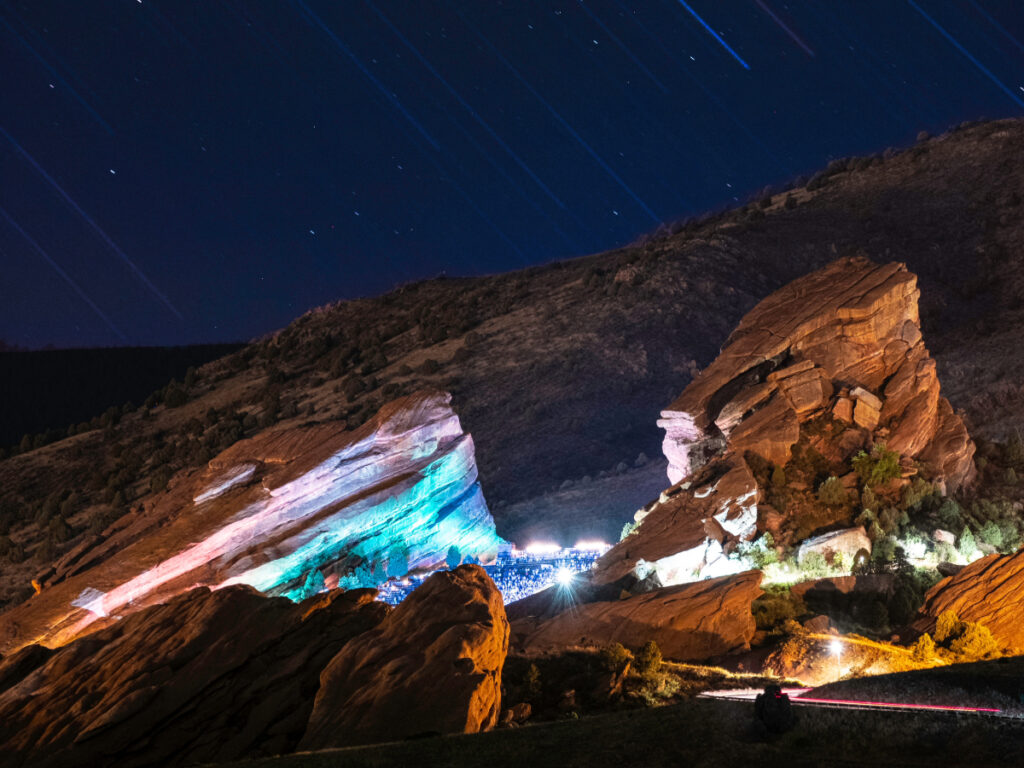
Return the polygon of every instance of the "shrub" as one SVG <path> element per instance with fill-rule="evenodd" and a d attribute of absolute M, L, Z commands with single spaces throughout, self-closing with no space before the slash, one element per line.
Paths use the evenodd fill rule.
<path fill-rule="evenodd" d="M 952 652 L 961 657 L 968 660 L 978 660 L 999 655 L 1000 649 L 998 644 L 987 627 L 974 622 L 966 622 L 962 627 L 960 634 L 950 642 L 949 647 Z"/>
<path fill-rule="evenodd" d="M 1007 443 L 1005 452 L 1007 464 L 1015 468 L 1024 468 L 1024 438 L 1019 431 L 1015 431 L 1010 437 Z"/>
<path fill-rule="evenodd" d="M 968 560 L 972 559 L 977 550 L 975 538 L 969 528 L 965 527 L 962 532 L 958 542 L 958 550 L 963 557 Z"/>
<path fill-rule="evenodd" d="M 841 481 L 835 476 L 831 476 L 818 487 L 817 497 L 820 503 L 830 507 L 840 506 L 846 503 L 848 499 L 848 495 Z"/>
<path fill-rule="evenodd" d="M 628 664 L 633 661 L 633 654 L 621 644 L 616 642 L 601 649 L 599 653 L 601 665 L 605 670 L 614 673 L 618 673 L 625 669 Z"/>
<path fill-rule="evenodd" d="M 807 553 L 800 562 L 800 567 L 805 578 L 810 579 L 822 578 L 828 576 L 828 567 L 824 557 L 821 553 L 812 551 Z"/>
<path fill-rule="evenodd" d="M 417 368 L 418 372 L 427 375 L 432 375 L 437 373 L 441 367 L 438 361 L 432 358 L 428 358 Z"/>
<path fill-rule="evenodd" d="M 901 470 L 899 460 L 899 454 L 886 448 L 884 444 L 879 443 L 873 446 L 872 451 L 868 453 L 862 450 L 852 459 L 852 466 L 865 485 L 872 486 L 880 485 L 890 480 L 901 476 Z"/>
<path fill-rule="evenodd" d="M 941 613 L 937 618 L 934 639 L 940 643 L 944 643 L 953 638 L 961 634 L 963 624 L 959 619 L 955 612 L 947 610 Z"/>
<path fill-rule="evenodd" d="M 934 658 L 936 646 L 934 641 L 928 633 L 925 633 L 918 638 L 912 647 L 912 657 L 915 661 L 922 662 L 926 662 L 930 661 Z"/>
<path fill-rule="evenodd" d="M 947 497 L 940 506 L 937 513 L 940 521 L 945 528 L 949 530 L 956 530 L 964 525 L 963 511 L 959 504 L 952 498 Z"/>
<path fill-rule="evenodd" d="M 1003 547 L 1003 533 L 1001 528 L 996 521 L 990 520 L 982 526 L 978 533 L 978 538 L 984 543 L 996 549 Z"/>
<path fill-rule="evenodd" d="M 741 542 L 738 549 L 740 555 L 750 561 L 753 566 L 762 570 L 768 566 L 778 562 L 778 555 L 775 548 L 774 540 L 770 532 L 767 532 L 755 541 L 751 542 Z"/>
<path fill-rule="evenodd" d="M 186 391 L 176 381 L 172 381 L 168 385 L 165 391 L 164 398 L 164 404 L 169 408 L 176 408 L 182 406 L 189 400 Z"/>
<path fill-rule="evenodd" d="M 626 522 L 623 526 L 621 530 L 620 537 L 620 541 L 625 539 L 635 531 L 640 524 L 637 522 Z"/>
<path fill-rule="evenodd" d="M 635 666 L 638 673 L 644 676 L 653 676 L 659 672 L 662 662 L 662 654 L 658 645 L 653 640 L 647 642 L 635 655 Z"/>
<path fill-rule="evenodd" d="M 527 669 L 524 679 L 524 698 L 528 701 L 536 700 L 540 696 L 542 689 L 540 671 L 535 663 L 531 663 Z"/>

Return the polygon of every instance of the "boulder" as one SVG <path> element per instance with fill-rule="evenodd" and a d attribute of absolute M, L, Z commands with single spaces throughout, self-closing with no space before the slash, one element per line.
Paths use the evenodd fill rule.
<path fill-rule="evenodd" d="M 945 611 L 953 611 L 961 620 L 979 623 L 987 627 L 1000 645 L 1016 652 L 1024 651 L 1024 579 L 1024 549 L 1012 554 L 986 556 L 964 567 L 941 581 L 927 592 L 914 627 L 917 631 L 933 633 L 937 617 Z"/>
<path fill-rule="evenodd" d="M 471 733 L 493 728 L 500 714 L 501 675 L 509 642 L 509 626 L 500 592 L 480 566 L 464 564 L 453 570 L 432 575 L 375 628 L 345 645 L 323 670 L 308 728 L 299 747 L 305 750 L 396 740 L 434 733 Z"/>
<path fill-rule="evenodd" d="M 628 647 L 637 648 L 652 640 L 657 643 L 665 658 L 681 661 L 698 661 L 747 649 L 756 629 L 750 605 L 760 594 L 761 571 L 749 571 L 741 574 L 673 586 L 622 599 L 606 600 L 571 606 L 551 617 L 524 616 L 513 621 L 514 644 L 518 652 L 530 654 L 576 647 L 602 647 L 617 641 Z"/>
<path fill-rule="evenodd" d="M 61 560 L 55 577 L 44 583 L 40 594 L 0 616 L 0 654 L 37 642 L 54 648 L 109 624 L 114 616 L 125 616 L 197 586 L 216 588 L 245 583 L 265 593 L 299 600 L 323 587 L 327 578 L 347 589 L 375 586 L 374 569 L 397 573 L 443 565 L 450 547 L 482 561 L 493 557 L 501 543 L 478 484 L 472 437 L 463 432 L 447 393 L 425 390 L 389 403 L 359 429 L 346 432 L 343 422 L 269 431 L 235 444 L 212 460 L 207 469 L 178 474 L 150 505 L 106 534 L 106 538 Z"/>
<path fill-rule="evenodd" d="M 831 561 L 835 555 L 842 554 L 848 563 L 852 563 L 855 556 L 863 549 L 870 555 L 872 544 L 863 527 L 855 527 L 831 532 L 805 540 L 799 547 L 797 560 L 802 563 L 809 553 L 817 553 L 822 555 L 826 561 Z"/>
<path fill-rule="evenodd" d="M 292 751 L 304 733 L 320 671 L 348 640 L 380 623 L 389 607 L 374 600 L 374 590 L 332 593 L 314 605 L 298 605 L 284 598 L 266 598 L 250 587 L 238 585 L 216 591 L 200 588 L 140 611 L 111 626 L 54 651 L 31 645 L 10 658 L 23 666 L 18 675 L 0 674 L 0 752 L 5 766 L 44 765 L 53 768 L 80 766 L 173 766 L 231 761 Z"/>
<path fill-rule="evenodd" d="M 917 278 L 900 263 L 877 265 L 864 258 L 846 258 L 791 283 L 754 306 L 729 337 L 717 359 L 697 375 L 679 397 L 662 412 L 658 424 L 666 430 L 663 445 L 671 488 L 644 510 L 633 533 L 610 550 L 596 565 L 596 583 L 614 583 L 631 573 L 637 579 L 653 569 L 664 586 L 734 572 L 745 566 L 726 557 L 740 544 L 770 529 L 779 545 L 793 545 L 812 532 L 797 517 L 815 504 L 805 463 L 786 475 L 788 489 L 800 495 L 785 508 L 761 511 L 769 490 L 763 486 L 773 469 L 788 468 L 796 445 L 821 457 L 852 492 L 860 479 L 850 471 L 850 458 L 880 440 L 903 456 L 906 478 L 916 472 L 912 459 L 930 469 L 925 479 L 951 491 L 974 480 L 974 446 L 962 422 L 940 393 L 934 364 L 922 340 L 919 326 Z M 848 532 L 828 547 L 851 555 L 871 545 L 863 533 Z M 847 511 L 837 507 L 826 516 L 803 515 L 824 529 L 853 522 Z"/>

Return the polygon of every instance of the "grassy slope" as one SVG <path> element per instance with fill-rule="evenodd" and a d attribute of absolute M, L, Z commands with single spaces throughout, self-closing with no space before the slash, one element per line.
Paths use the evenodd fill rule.
<path fill-rule="evenodd" d="M 891 766 L 1017 766 L 1024 747 L 1024 726 L 1018 723 L 952 715 L 910 715 L 876 712 L 799 709 L 796 729 L 778 739 L 767 739 L 752 726 L 752 704 L 695 700 L 681 704 L 651 709 L 625 711 L 581 719 L 466 736 L 434 737 L 384 745 L 302 754 L 236 763 L 237 768 L 361 768 L 416 765 L 443 766 L 486 766 L 490 768 L 621 768 L 626 765 L 647 766 Z"/>

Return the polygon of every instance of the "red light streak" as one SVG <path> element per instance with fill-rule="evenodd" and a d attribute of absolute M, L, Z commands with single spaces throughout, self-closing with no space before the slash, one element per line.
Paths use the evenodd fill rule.
<path fill-rule="evenodd" d="M 992 708 L 934 705 L 853 700 L 814 698 L 796 696 L 791 700 L 795 703 L 806 702 L 811 703 L 834 704 L 886 708 L 903 708 L 929 710 L 998 713 L 1003 710 Z"/>

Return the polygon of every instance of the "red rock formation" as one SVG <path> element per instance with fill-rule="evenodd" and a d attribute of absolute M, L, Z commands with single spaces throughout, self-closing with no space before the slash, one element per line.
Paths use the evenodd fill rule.
<path fill-rule="evenodd" d="M 215 591 L 197 589 L 137 613 L 112 626 L 52 652 L 30 645 L 3 667 L 21 666 L 16 675 L 0 673 L 0 753 L 4 767 L 28 765 L 56 768 L 119 766 L 170 766 L 227 761 L 292 751 L 305 731 L 320 671 L 346 641 L 380 623 L 389 608 L 373 600 L 374 590 L 332 593 L 316 604 L 300 605 L 283 598 L 268 598 L 243 585 Z"/>
<path fill-rule="evenodd" d="M 948 610 L 954 612 L 961 620 L 979 623 L 987 627 L 1000 645 L 1018 652 L 1024 652 L 1024 550 L 1008 555 L 989 555 L 974 562 L 936 584 L 926 595 L 914 628 L 922 632 L 934 633 L 936 620 L 940 614 Z"/>
<path fill-rule="evenodd" d="M 472 437 L 463 433 L 446 392 L 422 391 L 390 403 L 360 429 L 348 433 L 340 423 L 265 432 L 236 444 L 212 460 L 207 470 L 175 476 L 168 489 L 143 512 L 119 520 L 102 538 L 69 554 L 43 582 L 43 592 L 0 616 L 0 654 L 36 642 L 55 647 L 149 605 L 157 604 L 196 586 L 220 587 L 243 582 L 269 594 L 283 594 L 297 599 L 320 588 L 332 570 L 348 588 L 372 586 L 371 568 L 400 559 L 401 570 L 441 566 L 452 545 L 463 555 L 486 559 L 494 554 L 500 542 L 478 484 Z"/>
<path fill-rule="evenodd" d="M 919 330 L 917 278 L 898 262 L 880 266 L 861 258 L 842 259 L 777 291 L 757 305 L 730 336 L 721 353 L 662 414 L 670 481 L 676 484 L 636 516 L 639 527 L 601 559 L 595 578 L 598 583 L 615 582 L 631 572 L 640 578 L 653 570 L 665 584 L 731 572 L 738 565 L 724 556 L 740 540 L 753 538 L 761 530 L 778 530 L 786 520 L 777 510 L 759 507 L 765 495 L 747 461 L 754 455 L 764 465 L 782 467 L 790 460 L 794 446 L 803 439 L 834 463 L 846 462 L 854 452 L 873 443 L 885 443 L 904 457 L 926 463 L 927 477 L 953 489 L 974 479 L 974 446 L 960 420 L 939 392 L 939 382 Z M 827 437 L 804 430 L 807 424 L 829 424 Z"/>
<path fill-rule="evenodd" d="M 550 618 L 523 617 L 513 620 L 512 629 L 517 651 L 532 653 L 576 647 L 602 647 L 617 641 L 628 647 L 637 648 L 652 640 L 656 642 L 666 658 L 682 661 L 698 661 L 747 649 L 756 629 L 750 605 L 760 594 L 761 571 L 752 571 L 736 575 L 674 586 L 622 599 L 605 600 L 574 606 Z"/>
<path fill-rule="evenodd" d="M 773 463 L 783 463 L 805 417 L 835 404 L 833 390 L 847 386 L 856 402 L 852 418 L 859 424 L 873 430 L 875 422 L 889 429 L 888 447 L 904 455 L 925 458 L 941 448 L 944 459 L 936 473 L 953 488 L 973 478 L 973 447 L 962 424 L 940 396 L 934 361 L 928 355 L 919 328 L 917 280 L 901 263 L 879 266 L 865 259 L 845 259 L 795 281 L 762 301 L 746 316 L 727 341 L 719 357 L 661 414 L 666 433 L 664 448 L 670 463 L 670 479 L 677 483 L 706 461 L 709 447 L 716 454 L 727 444 L 735 453 L 751 448 Z"/>
<path fill-rule="evenodd" d="M 396 740 L 428 733 L 470 733 L 493 728 L 500 713 L 501 674 L 509 643 L 509 627 L 500 593 L 481 567 L 465 564 L 452 571 L 433 574 L 373 630 L 348 643 L 324 669 L 309 726 L 299 748 L 312 749 Z"/>

